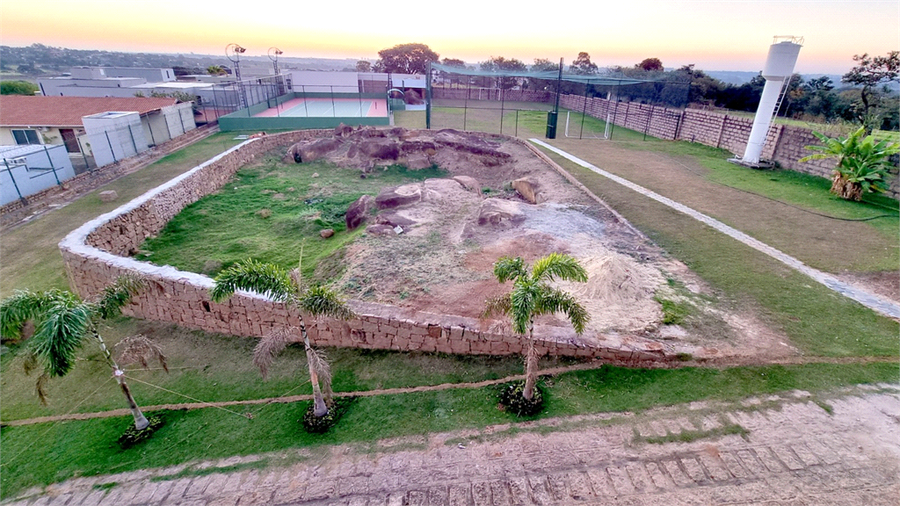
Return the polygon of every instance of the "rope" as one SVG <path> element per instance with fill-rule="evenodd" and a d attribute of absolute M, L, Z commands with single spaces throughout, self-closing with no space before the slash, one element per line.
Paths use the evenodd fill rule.
<path fill-rule="evenodd" d="M 130 376 L 125 375 L 126 378 L 151 387 L 194 401 L 201 404 L 216 408 L 241 417 L 250 419 L 252 417 L 228 409 L 203 400 L 198 399 L 173 391 L 157 385 L 152 384 Z"/>
<path fill-rule="evenodd" d="M 4 459 L 5 461 L 0 466 L 1 467 L 5 467 L 9 465 L 28 450 L 36 443 L 40 440 L 43 440 L 46 435 L 55 427 L 56 422 L 52 422 L 48 427 L 41 435 L 37 437 L 17 454 L 9 459 Z M 64 416 L 70 414 L 83 404 L 85 402 L 92 397 L 105 386 L 107 382 L 113 378 L 111 375 L 106 381 L 101 382 L 97 389 L 96 389 L 85 397 L 77 404 L 68 411 Z"/>

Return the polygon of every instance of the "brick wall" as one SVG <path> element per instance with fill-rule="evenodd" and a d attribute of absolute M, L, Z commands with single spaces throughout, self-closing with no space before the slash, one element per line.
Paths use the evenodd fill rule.
<path fill-rule="evenodd" d="M 304 138 L 329 135 L 331 130 L 283 133 L 247 141 L 109 213 L 92 220 L 67 236 L 59 245 L 72 288 L 83 298 L 93 298 L 120 276 L 139 272 L 147 281 L 147 285 L 123 311 L 130 316 L 174 323 L 187 328 L 245 336 L 261 336 L 276 328 L 299 325 L 299 316 L 295 310 L 255 294 L 239 292 L 223 303 L 215 303 L 208 297 L 214 281 L 203 275 L 181 271 L 169 266 L 158 267 L 126 256 L 136 250 L 146 237 L 159 232 L 168 220 L 186 206 L 220 187 L 242 166 L 276 147 L 285 147 Z M 522 351 L 521 338 L 477 319 L 418 312 L 386 305 L 349 301 L 359 317 L 348 323 L 324 319 L 307 323 L 311 338 L 317 345 L 472 354 L 516 354 Z M 634 336 L 577 336 L 570 328 L 537 327 L 536 334 L 541 352 L 557 355 L 595 357 L 624 364 L 652 361 L 673 361 L 679 352 L 698 354 L 697 350 L 662 344 Z"/>

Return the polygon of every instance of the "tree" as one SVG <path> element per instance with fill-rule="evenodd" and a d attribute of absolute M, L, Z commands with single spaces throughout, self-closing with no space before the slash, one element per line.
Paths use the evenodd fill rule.
<path fill-rule="evenodd" d="M 20 81 L 6 81 L 0 82 L 0 94 L 5 95 L 33 95 L 40 89 L 35 84 L 25 81 Z"/>
<path fill-rule="evenodd" d="M 211 65 L 207 67 L 206 71 L 209 75 L 214 76 L 220 76 L 227 75 L 225 68 L 219 65 Z"/>
<path fill-rule="evenodd" d="M 98 322 L 118 315 L 122 308 L 144 284 L 137 278 L 123 277 L 105 289 L 97 302 L 85 302 L 72 292 L 61 290 L 51 290 L 43 292 L 20 290 L 0 303 L 0 333 L 4 339 L 12 339 L 21 337 L 24 324 L 30 321 L 35 324 L 34 335 L 28 340 L 25 365 L 27 374 L 41 366 L 43 370 L 36 383 L 36 391 L 42 403 L 46 403 L 46 384 L 51 377 L 64 377 L 75 364 L 77 350 L 91 337 L 97 342 L 126 399 L 135 421 L 135 429 L 142 430 L 150 424 L 138 407 L 125 381 L 124 374 L 111 355 L 97 329 Z"/>
<path fill-rule="evenodd" d="M 877 142 L 871 134 L 865 137 L 865 127 L 861 127 L 846 138 L 838 137 L 833 139 L 817 132 L 812 132 L 822 143 L 822 145 L 809 145 L 806 149 L 819 152 L 798 160 L 802 162 L 819 159 L 836 158 L 838 162 L 833 174 L 831 192 L 845 199 L 859 201 L 864 193 L 885 191 L 887 187 L 886 181 L 891 164 L 889 158 L 900 151 L 900 144 L 892 144 L 884 140 Z"/>
<path fill-rule="evenodd" d="M 590 55 L 586 52 L 579 52 L 578 55 L 570 67 L 573 72 L 580 75 L 587 75 L 596 74 L 598 71 L 598 66 L 591 61 Z"/>
<path fill-rule="evenodd" d="M 238 289 L 253 291 L 267 296 L 276 301 L 298 309 L 300 325 L 299 329 L 277 329 L 263 338 L 254 352 L 254 361 L 264 377 L 273 358 L 291 342 L 297 342 L 297 330 L 304 345 L 314 400 L 312 409 L 315 417 L 320 418 L 328 415 L 329 407 L 323 394 L 321 383 L 325 383 L 326 392 L 330 387 L 330 370 L 323 354 L 311 347 L 304 316 L 325 316 L 344 320 L 352 318 L 354 314 L 335 292 L 319 284 L 308 286 L 303 282 L 300 267 L 289 272 L 277 266 L 248 259 L 238 263 L 223 271 L 215 278 L 215 285 L 210 294 L 213 300 L 219 302 L 226 300 Z"/>
<path fill-rule="evenodd" d="M 408 43 L 406 44 L 400 44 L 390 48 L 379 51 L 380 59 L 376 62 L 375 71 L 378 72 L 416 74 L 422 74 L 426 72 L 429 63 L 439 61 L 439 55 L 430 49 L 427 45 L 419 43 Z"/>
<path fill-rule="evenodd" d="M 862 87 L 860 95 L 861 106 L 858 111 L 857 118 L 866 128 L 869 133 L 878 124 L 877 112 L 880 96 L 879 86 L 897 80 L 900 75 L 900 51 L 891 51 L 885 56 L 878 56 L 870 57 L 866 52 L 862 55 L 854 55 L 853 60 L 858 64 L 842 77 L 843 82 Z"/>
<path fill-rule="evenodd" d="M 366 73 L 372 71 L 372 65 L 369 61 L 363 60 L 359 60 L 356 64 L 356 72 L 362 72 Z"/>
<path fill-rule="evenodd" d="M 664 71 L 664 67 L 660 59 L 656 58 L 646 58 L 639 63 L 635 65 L 635 68 L 650 72 L 660 72 Z"/>
<path fill-rule="evenodd" d="M 537 375 L 537 363 L 538 359 L 533 336 L 535 317 L 546 314 L 565 313 L 577 333 L 581 334 L 590 317 L 584 307 L 577 302 L 573 296 L 549 285 L 556 279 L 571 281 L 586 282 L 588 277 L 584 268 L 571 256 L 556 253 L 552 253 L 537 260 L 530 270 L 521 257 L 502 257 L 494 265 L 494 275 L 500 283 L 513 281 L 513 287 L 509 293 L 487 301 L 483 317 L 499 314 L 509 317 L 512 321 L 514 332 L 525 337 L 525 359 L 526 379 L 522 395 L 527 402 L 533 400 Z"/>
<path fill-rule="evenodd" d="M 466 68 L 465 62 L 463 60 L 451 58 L 445 58 L 442 60 L 442 64 L 449 67 L 464 69 Z"/>
<path fill-rule="evenodd" d="M 481 70 L 489 72 L 518 72 L 523 73 L 527 71 L 527 66 L 520 60 L 513 58 L 509 59 L 502 57 L 493 57 L 479 64 Z M 511 76 L 498 77 L 498 86 L 503 89 L 511 89 L 519 84 L 519 78 Z"/>

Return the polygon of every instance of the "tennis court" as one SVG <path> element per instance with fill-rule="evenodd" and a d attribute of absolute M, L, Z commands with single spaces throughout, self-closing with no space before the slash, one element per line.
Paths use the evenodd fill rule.
<path fill-rule="evenodd" d="M 252 117 L 260 118 L 267 117 L 387 117 L 387 111 L 386 99 L 352 98 L 295 98 L 256 114 Z"/>

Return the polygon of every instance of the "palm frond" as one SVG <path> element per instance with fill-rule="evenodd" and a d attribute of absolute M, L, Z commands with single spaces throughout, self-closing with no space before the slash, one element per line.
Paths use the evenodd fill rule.
<path fill-rule="evenodd" d="M 556 279 L 569 281 L 586 282 L 588 278 L 586 270 L 580 265 L 576 259 L 569 255 L 557 253 L 551 253 L 537 260 L 532 267 L 532 278 L 539 281 L 552 281 Z"/>
<path fill-rule="evenodd" d="M 42 292 L 33 292 L 26 290 L 18 290 L 0 303 L 0 336 L 5 339 L 14 339 L 19 337 L 23 325 L 30 320 L 37 326 L 42 318 L 45 311 L 56 303 L 77 300 L 75 296 L 69 292 L 58 290 L 53 290 Z"/>
<path fill-rule="evenodd" d="M 36 328 L 35 333 L 30 342 L 34 352 L 45 365 L 45 371 L 52 376 L 63 376 L 69 372 L 74 364 L 76 350 L 81 346 L 83 338 L 88 335 L 93 327 L 92 317 L 94 313 L 90 305 L 76 300 L 71 300 L 55 304 L 46 310 L 42 319 Z"/>
<path fill-rule="evenodd" d="M 134 275 L 120 276 L 112 285 L 106 287 L 96 304 L 98 314 L 102 319 L 107 319 L 118 315 L 131 298 L 141 290 L 145 285 L 145 280 L 141 277 Z"/>
<path fill-rule="evenodd" d="M 263 378 L 267 378 L 269 368 L 274 360 L 274 357 L 286 348 L 289 343 L 297 342 L 297 333 L 295 328 L 279 328 L 267 334 L 262 338 L 254 349 L 253 360 L 254 365 L 258 367 Z"/>
<path fill-rule="evenodd" d="M 527 276 L 517 278 L 513 289 L 510 293 L 510 301 L 511 307 L 509 315 L 512 321 L 514 333 L 525 334 L 531 325 L 532 320 L 540 295 L 540 290 L 543 285 L 534 282 L 534 280 Z"/>
<path fill-rule="evenodd" d="M 309 314 L 315 316 L 325 316 L 337 319 L 347 320 L 352 319 L 355 315 L 337 293 L 322 285 L 317 284 L 310 287 L 302 296 L 299 302 L 302 309 Z"/>
<path fill-rule="evenodd" d="M 510 294 L 509 293 L 493 298 L 485 300 L 485 308 L 482 314 L 482 318 L 488 318 L 494 315 L 509 315 L 511 310 L 511 301 Z"/>
<path fill-rule="evenodd" d="M 509 257 L 501 257 L 494 265 L 494 275 L 500 283 L 504 283 L 510 280 L 514 280 L 520 277 L 527 275 L 526 265 L 521 257 L 517 257 L 513 258 Z"/>
<path fill-rule="evenodd" d="M 278 302 L 289 302 L 295 297 L 296 289 L 287 271 L 275 265 L 249 259 L 233 265 L 219 274 L 215 279 L 215 285 L 210 292 L 211 298 L 218 303 L 230 297 L 236 290 L 241 289 L 255 292 L 266 296 Z"/>
<path fill-rule="evenodd" d="M 119 360 L 119 364 L 140 363 L 143 368 L 148 368 L 148 362 L 155 359 L 168 374 L 167 359 L 158 345 L 142 334 L 137 334 L 125 338 L 116 344 L 115 348 L 118 350 Z"/>
<path fill-rule="evenodd" d="M 577 334 L 583 333 L 585 327 L 590 319 L 590 315 L 584 307 L 570 294 L 561 290 L 549 287 L 544 288 L 534 314 L 565 313 Z"/>

